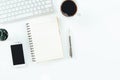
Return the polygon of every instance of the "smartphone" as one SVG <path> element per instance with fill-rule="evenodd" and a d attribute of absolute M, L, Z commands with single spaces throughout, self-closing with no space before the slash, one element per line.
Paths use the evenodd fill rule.
<path fill-rule="evenodd" d="M 20 65 L 25 64 L 25 63 L 24 57 L 23 48 L 22 44 L 13 44 L 15 45 L 11 45 L 11 51 L 12 55 L 13 65 Z"/>

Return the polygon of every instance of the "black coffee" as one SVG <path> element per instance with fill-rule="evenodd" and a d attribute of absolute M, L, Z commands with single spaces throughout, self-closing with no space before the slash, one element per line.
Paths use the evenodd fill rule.
<path fill-rule="evenodd" d="M 74 1 L 70 0 L 67 0 L 63 2 L 61 6 L 61 10 L 63 15 L 70 17 L 70 16 L 74 16 L 77 11 L 77 6 Z"/>

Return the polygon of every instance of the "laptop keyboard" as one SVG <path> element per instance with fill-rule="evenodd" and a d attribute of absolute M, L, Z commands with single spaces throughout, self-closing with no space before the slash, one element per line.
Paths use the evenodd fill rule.
<path fill-rule="evenodd" d="M 20 19 L 27 18 L 34 16 L 49 14 L 53 12 L 53 8 L 52 1 L 50 0 L 0 0 L 0 23 L 2 23 L 16 20 Z"/>

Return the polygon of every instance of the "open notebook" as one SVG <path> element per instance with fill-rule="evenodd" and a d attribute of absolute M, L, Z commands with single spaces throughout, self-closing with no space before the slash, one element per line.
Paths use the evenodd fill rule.
<path fill-rule="evenodd" d="M 63 58 L 63 53 L 61 39 L 60 35 L 59 30 L 57 19 L 56 17 L 45 17 L 47 18 L 42 18 L 29 21 L 30 22 L 26 24 L 27 28 L 28 35 L 30 46 L 32 57 L 32 61 L 35 62 L 39 62 L 51 60 Z"/>

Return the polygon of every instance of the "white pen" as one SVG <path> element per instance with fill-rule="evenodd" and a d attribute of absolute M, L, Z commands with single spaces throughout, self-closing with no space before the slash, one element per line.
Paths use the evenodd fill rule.
<path fill-rule="evenodd" d="M 71 58 L 73 57 L 72 46 L 71 33 L 70 29 L 71 31 L 71 28 L 69 28 L 69 54 Z"/>
<path fill-rule="evenodd" d="M 69 47 L 70 45 L 69 49 L 71 51 L 69 51 L 71 59 L 73 57 L 72 52 L 72 48 L 71 39 L 71 35 L 69 35 Z"/>

